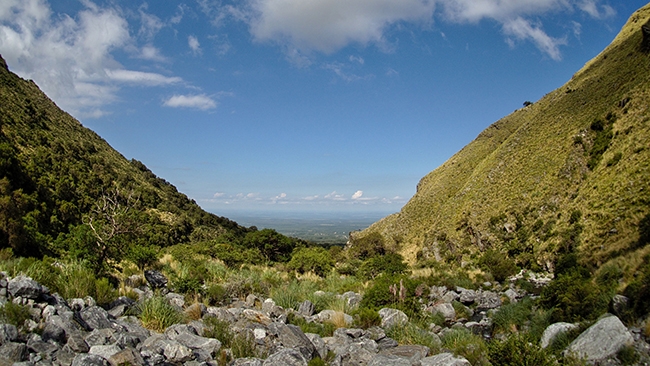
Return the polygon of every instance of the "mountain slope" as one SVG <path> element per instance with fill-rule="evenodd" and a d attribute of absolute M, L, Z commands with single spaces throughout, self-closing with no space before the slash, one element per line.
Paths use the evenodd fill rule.
<path fill-rule="evenodd" d="M 99 260 L 123 255 L 133 245 L 162 247 L 185 242 L 214 239 L 220 237 L 240 238 L 251 231 L 230 220 L 208 213 L 166 181 L 157 177 L 139 161 L 126 159 L 96 134 L 62 111 L 31 81 L 25 81 L 9 71 L 5 62 L 0 56 L 0 248 L 11 247 L 15 254 L 27 256 L 58 255 L 72 251 L 78 254 L 93 251 Z"/>
<path fill-rule="evenodd" d="M 485 250 L 494 249 L 516 260 L 521 267 L 552 270 L 555 254 L 561 251 L 580 250 L 584 261 L 597 266 L 620 257 L 627 267 L 637 266 L 646 250 L 645 241 L 650 209 L 650 84 L 649 29 L 641 30 L 650 18 L 650 5 L 636 11 L 611 45 L 577 72 L 570 81 L 533 104 L 517 111 L 491 125 L 473 141 L 420 181 L 415 195 L 400 212 L 385 218 L 353 236 L 350 245 L 372 233 L 380 233 L 386 244 L 395 246 L 411 261 L 433 259 L 459 262 L 477 260 Z"/>

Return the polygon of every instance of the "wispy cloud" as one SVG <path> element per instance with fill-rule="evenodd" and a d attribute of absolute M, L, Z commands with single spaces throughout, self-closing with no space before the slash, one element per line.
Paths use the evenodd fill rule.
<path fill-rule="evenodd" d="M 66 15 L 54 14 L 45 0 L 5 0 L 0 7 L 0 49 L 11 70 L 24 77 L 32 79 L 64 109 L 80 118 L 99 117 L 107 113 L 103 108 L 108 104 L 115 102 L 122 84 L 149 86 L 162 86 L 181 82 L 181 78 L 152 73 L 125 69 L 113 58 L 112 53 L 117 50 L 124 50 L 131 53 L 136 50 L 135 41 L 129 33 L 129 24 L 119 8 L 101 7 L 89 1 L 81 2 L 86 6 L 73 17 Z M 160 27 L 159 19 L 145 13 L 146 8 L 140 7 L 141 25 L 139 33 L 145 38 L 152 38 Z M 151 60 L 162 60 L 162 55 L 149 43 L 134 56 Z"/>
<path fill-rule="evenodd" d="M 346 194 L 335 191 L 325 194 L 318 194 L 303 196 L 291 195 L 287 193 L 281 193 L 276 195 L 265 197 L 258 193 L 247 193 L 228 194 L 221 192 L 216 193 L 210 198 L 203 199 L 205 202 L 235 206 L 239 205 L 244 206 L 251 203 L 270 206 L 275 205 L 281 205 L 284 207 L 322 206 L 323 207 L 343 207 L 353 205 L 373 206 L 402 205 L 406 203 L 406 199 L 400 196 L 386 197 L 367 197 L 362 190 L 358 190 L 351 194 Z"/>
<path fill-rule="evenodd" d="M 198 40 L 196 36 L 190 35 L 188 38 L 188 44 L 194 55 L 198 55 L 202 53 L 202 52 L 199 41 Z"/>
<path fill-rule="evenodd" d="M 176 108 L 190 108 L 195 109 L 206 110 L 213 109 L 217 107 L 217 102 L 211 97 L 205 94 L 199 94 L 197 95 L 174 95 L 163 102 L 164 106 Z"/>

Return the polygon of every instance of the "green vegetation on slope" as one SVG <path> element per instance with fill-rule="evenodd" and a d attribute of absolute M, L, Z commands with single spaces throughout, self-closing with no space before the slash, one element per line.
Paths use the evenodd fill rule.
<path fill-rule="evenodd" d="M 558 255 L 576 249 L 581 260 L 592 271 L 610 261 L 621 266 L 629 279 L 649 251 L 640 226 L 650 219 L 650 150 L 647 145 L 650 138 L 650 56 L 643 46 L 642 25 L 650 20 L 650 5 L 635 13 L 609 47 L 587 64 L 564 86 L 491 125 L 473 141 L 420 181 L 415 195 L 400 212 L 383 219 L 352 238 L 352 247 L 365 236 L 380 234 L 388 244 L 396 247 L 411 262 L 443 261 L 460 264 L 466 262 L 478 264 L 485 255 L 512 261 L 517 267 L 552 271 Z"/>
<path fill-rule="evenodd" d="M 9 71 L 0 57 L 0 178 L 0 248 L 11 248 L 15 255 L 39 257 L 69 257 L 85 260 L 97 270 L 106 271 L 126 257 L 142 268 L 156 261 L 156 256 L 161 248 L 184 243 L 202 243 L 210 247 L 210 251 L 221 251 L 223 258 L 230 263 L 277 261 L 288 261 L 292 248 L 305 243 L 281 235 L 274 231 L 243 227 L 228 219 L 208 213 L 169 183 L 153 174 L 144 164 L 136 160 L 127 160 L 96 134 L 62 111 L 30 81 L 25 81 Z"/>

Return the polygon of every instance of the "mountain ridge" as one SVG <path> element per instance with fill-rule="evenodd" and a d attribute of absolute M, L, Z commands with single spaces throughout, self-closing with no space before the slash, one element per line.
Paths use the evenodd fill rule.
<path fill-rule="evenodd" d="M 397 248 L 411 263 L 430 259 L 462 262 L 475 261 L 488 249 L 495 249 L 514 259 L 524 268 L 553 270 L 555 253 L 572 240 L 584 255 L 583 260 L 597 266 L 631 252 L 649 252 L 643 248 L 634 248 L 640 239 L 639 226 L 650 210 L 648 150 L 644 143 L 650 136 L 647 107 L 650 103 L 648 71 L 650 64 L 646 46 L 648 37 L 644 30 L 650 18 L 650 4 L 635 12 L 611 44 L 583 67 L 563 86 L 547 94 L 535 103 L 518 110 L 489 126 L 470 143 L 420 181 L 416 193 L 400 212 L 384 218 L 352 238 L 350 245 L 372 233 L 379 233 L 387 244 Z M 633 182 L 624 187 L 616 182 L 615 177 Z M 641 259 L 629 258 L 632 268 Z"/>

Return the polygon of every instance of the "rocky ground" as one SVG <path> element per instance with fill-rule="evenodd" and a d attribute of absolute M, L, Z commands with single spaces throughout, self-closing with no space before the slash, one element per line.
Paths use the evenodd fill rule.
<path fill-rule="evenodd" d="M 235 301 L 227 307 L 208 307 L 193 303 L 195 312 L 200 311 L 200 319 L 186 324 L 175 324 L 160 334 L 146 329 L 136 317 L 125 315 L 137 302 L 125 297 L 119 298 L 105 309 L 96 305 L 92 298 L 66 300 L 26 276 L 11 278 L 4 276 L 0 281 L 0 301 L 24 305 L 29 308 L 31 317 L 20 330 L 11 324 L 0 324 L 0 365 L 217 365 L 227 360 L 229 365 L 306 365 L 314 357 L 329 358 L 329 365 L 422 365 L 471 365 L 467 359 L 448 352 L 434 354 L 430 348 L 422 345 L 400 345 L 386 335 L 386 329 L 405 325 L 409 318 L 401 310 L 386 308 L 380 311 L 381 325 L 365 329 L 352 328 L 352 317 L 346 315 L 342 318 L 350 328 L 337 328 L 332 337 L 322 337 L 316 334 L 305 333 L 297 326 L 287 323 L 288 316 L 304 318 L 308 322 L 328 322 L 337 314 L 329 309 L 313 315 L 313 304 L 306 300 L 297 311 L 280 308 L 270 299 L 262 300 L 251 294 L 243 301 Z M 466 328 L 489 339 L 492 325 L 490 315 L 502 305 L 502 299 L 518 301 L 529 294 L 513 285 L 503 289 L 486 284 L 482 290 L 431 288 L 429 304 L 424 304 L 429 312 L 440 312 L 446 319 L 445 326 L 432 325 L 428 333 L 435 339 L 455 328 Z M 641 356 L 639 363 L 647 364 L 650 347 L 640 329 L 627 327 L 614 315 L 608 314 L 587 329 L 567 347 L 566 352 L 571 352 L 591 364 L 612 365 L 620 364 L 615 355 L 623 345 L 633 345 Z M 231 331 L 247 335 L 257 354 L 266 357 L 232 359 L 233 351 L 226 349 L 218 339 L 205 337 L 206 321 L 211 316 L 228 323 Z M 577 325 L 557 322 L 547 328 L 542 338 L 542 347 L 546 347 L 554 336 Z M 179 309 L 187 309 L 182 295 L 167 292 L 166 298 Z M 362 299 L 359 294 L 350 292 L 340 295 L 353 307 Z M 157 273 L 149 273 L 148 280 L 155 286 L 164 286 L 164 279 Z M 462 313 L 468 318 L 459 318 L 452 301 L 458 301 L 466 306 Z M 142 298 L 154 295 L 149 286 L 137 290 Z M 548 279 L 532 277 L 531 281 L 540 286 Z"/>

